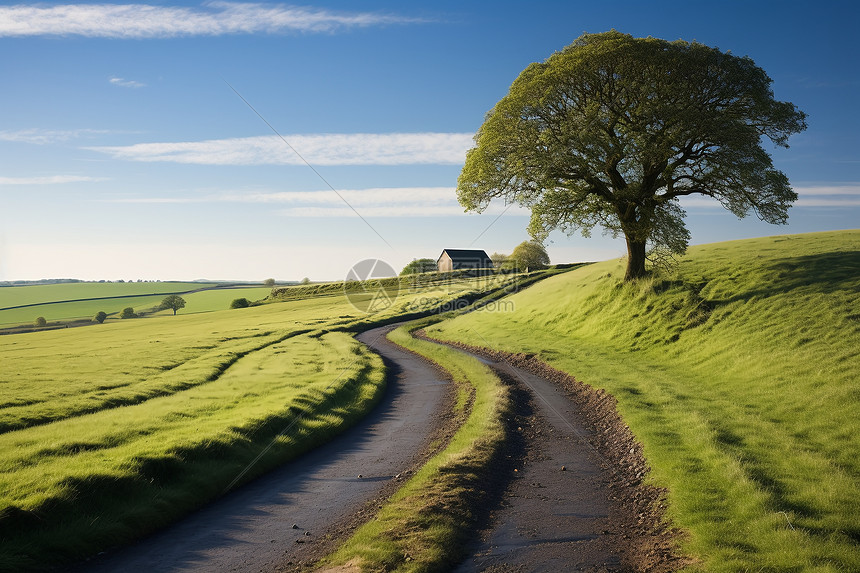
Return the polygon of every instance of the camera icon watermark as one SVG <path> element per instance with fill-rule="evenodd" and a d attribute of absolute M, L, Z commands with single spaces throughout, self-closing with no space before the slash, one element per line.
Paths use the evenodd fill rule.
<path fill-rule="evenodd" d="M 357 263 L 349 270 L 343 284 L 344 294 L 353 307 L 360 311 L 370 314 L 385 310 L 393 306 L 400 293 L 400 283 L 396 271 L 387 262 L 377 259 L 366 259 Z"/>

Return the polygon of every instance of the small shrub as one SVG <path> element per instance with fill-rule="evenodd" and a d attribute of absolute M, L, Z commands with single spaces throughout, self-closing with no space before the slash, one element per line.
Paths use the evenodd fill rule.
<path fill-rule="evenodd" d="M 104 322 L 107 317 L 107 314 L 103 311 L 99 311 L 95 316 L 93 320 L 101 324 Z"/>
<path fill-rule="evenodd" d="M 45 317 L 39 316 L 35 321 L 35 325 L 38 327 L 43 327 L 47 325 L 47 321 L 46 321 Z"/>
<path fill-rule="evenodd" d="M 122 319 L 136 318 L 137 316 L 134 311 L 132 307 L 127 307 L 122 310 L 120 317 Z"/>
<path fill-rule="evenodd" d="M 232 301 L 230 305 L 231 309 L 243 308 L 247 308 L 251 305 L 250 301 L 246 298 L 237 298 Z"/>

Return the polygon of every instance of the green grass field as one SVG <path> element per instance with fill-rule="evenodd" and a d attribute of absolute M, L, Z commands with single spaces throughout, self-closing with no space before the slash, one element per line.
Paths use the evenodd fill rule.
<path fill-rule="evenodd" d="M 25 324 L 33 324 L 37 317 L 42 316 L 49 322 L 93 318 L 98 311 L 103 311 L 110 315 L 118 314 L 123 308 L 131 307 L 140 312 L 157 307 L 166 294 L 179 293 L 186 301 L 186 307 L 178 312 L 185 314 L 228 309 L 231 301 L 237 298 L 246 298 L 252 302 L 265 299 L 272 290 L 266 287 L 228 288 L 212 284 L 196 283 L 130 283 L 78 283 L 0 287 L 0 326 L 6 327 Z M 16 308 L 22 305 L 37 305 Z"/>
<path fill-rule="evenodd" d="M 701 561 L 695 568 L 710 571 L 860 571 L 860 305 L 860 231 L 844 231 L 721 243 L 691 248 L 673 275 L 623 286 L 623 267 L 617 260 L 591 265 L 545 281 L 510 298 L 514 312 L 478 311 L 427 329 L 431 336 L 516 352 L 532 352 L 588 384 L 608 390 L 618 399 L 620 412 L 644 446 L 654 482 L 669 488 L 669 519 L 689 533 L 682 549 Z"/>
<path fill-rule="evenodd" d="M 186 282 L 105 283 L 81 282 L 79 283 L 70 283 L 0 287 L 0 308 L 4 308 L 26 304 L 33 304 L 59 302 L 73 300 L 154 294 L 185 292 L 215 286 L 215 284 Z"/>
<path fill-rule="evenodd" d="M 144 534 L 221 494 L 235 478 L 250 478 L 326 440 L 362 416 L 381 394 L 384 378 L 383 363 L 346 332 L 362 325 L 394 320 L 399 315 L 429 310 L 466 294 L 474 298 L 518 279 L 512 276 L 432 281 L 401 291 L 390 307 L 370 315 L 354 307 L 341 291 L 248 308 L 110 321 L 102 325 L 0 336 L 0 548 L 0 570 L 35 569 L 80 558 Z M 265 455 L 245 474 L 242 470 L 263 451 Z M 299 422 L 284 435 L 278 434 L 297 420 L 297 412 L 303 412 Z M 210 291 L 189 295 L 188 306 L 197 299 Z M 230 301 L 244 293 L 227 290 Z M 358 299 L 375 296 L 369 291 Z"/>

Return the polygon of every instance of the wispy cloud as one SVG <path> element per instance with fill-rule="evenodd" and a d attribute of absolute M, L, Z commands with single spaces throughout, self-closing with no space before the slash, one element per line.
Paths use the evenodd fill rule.
<path fill-rule="evenodd" d="M 443 216 L 447 217 L 459 215 L 463 215 L 463 208 L 456 206 L 439 206 L 405 205 L 393 206 L 382 206 L 364 207 L 358 210 L 362 216 L 368 218 L 432 217 Z M 283 216 L 307 218 L 350 218 L 355 216 L 354 212 L 347 207 L 333 207 L 311 206 L 309 207 L 296 207 L 285 209 L 280 212 Z"/>
<path fill-rule="evenodd" d="M 103 181 L 106 179 L 96 177 L 69 175 L 58 175 L 54 176 L 18 177 L 0 177 L 0 185 L 49 185 L 73 183 L 84 182 L 92 182 Z"/>
<path fill-rule="evenodd" d="M 855 207 L 860 206 L 860 183 L 842 183 L 840 184 L 826 184 L 818 185 L 814 184 L 793 186 L 793 190 L 799 195 L 798 199 L 793 205 L 797 207 Z M 681 198 L 681 205 L 685 208 L 723 208 L 717 200 L 703 196 L 689 196 Z"/>
<path fill-rule="evenodd" d="M 312 165 L 398 165 L 421 164 L 462 164 L 465 160 L 466 151 L 473 145 L 472 133 L 390 133 L 386 134 L 340 134 L 284 135 L 285 139 Z M 89 149 L 109 154 L 116 159 L 149 162 L 168 162 L 213 165 L 302 165 L 302 160 L 278 136 L 259 136 L 254 137 L 212 140 L 195 142 L 150 143 L 111 147 L 90 147 Z"/>
<path fill-rule="evenodd" d="M 409 187 L 405 188 L 373 188 L 358 190 L 339 190 L 340 195 L 353 205 L 359 207 L 383 205 L 412 204 L 419 203 L 426 206 L 456 204 L 456 189 L 448 187 Z M 253 193 L 224 195 L 221 200 L 234 202 L 257 203 L 268 203 L 305 204 L 309 203 L 331 205 L 342 205 L 343 201 L 334 191 L 292 191 L 289 192 Z"/>
<path fill-rule="evenodd" d="M 0 36 L 67 36 L 72 35 L 107 38 L 162 38 L 184 36 L 210 36 L 263 33 L 272 34 L 291 32 L 316 33 L 329 33 L 342 29 L 416 22 L 420 20 L 388 14 L 369 12 L 341 12 L 282 4 L 210 2 L 198 7 L 183 7 L 140 4 L 69 4 L 53 6 L 37 5 L 33 6 L 23 5 L 0 7 Z"/>
<path fill-rule="evenodd" d="M 356 190 L 341 190 L 337 192 L 364 217 L 430 217 L 467 215 L 457 201 L 455 188 L 449 187 L 407 187 L 403 188 L 375 188 Z M 289 217 L 355 217 L 354 213 L 335 192 L 327 191 L 307 191 L 228 193 L 217 195 L 181 197 L 149 197 L 112 199 L 111 202 L 151 204 L 200 203 L 254 203 L 285 206 L 277 212 Z M 489 215 L 496 215 L 504 210 L 504 205 L 492 205 L 485 213 Z M 516 208 L 507 211 L 511 215 L 528 214 L 524 209 Z"/>
<path fill-rule="evenodd" d="M 41 145 L 59 143 L 81 138 L 110 133 L 108 130 L 83 129 L 73 130 L 25 129 L 27 130 L 7 131 L 0 130 L 0 141 L 19 142 Z"/>
<path fill-rule="evenodd" d="M 801 197 L 812 196 L 828 196 L 839 195 L 837 196 L 849 195 L 860 196 L 860 183 L 847 183 L 843 184 L 809 185 L 793 187 L 794 189 Z"/>
<path fill-rule="evenodd" d="M 132 80 L 127 80 L 123 78 L 115 77 L 109 78 L 109 83 L 115 86 L 129 88 L 141 88 L 146 86 L 146 84 Z"/>

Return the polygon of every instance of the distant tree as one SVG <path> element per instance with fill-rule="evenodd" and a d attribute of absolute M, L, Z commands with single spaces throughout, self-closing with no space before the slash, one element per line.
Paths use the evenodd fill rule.
<path fill-rule="evenodd" d="M 173 311 L 175 317 L 177 310 L 184 308 L 186 305 L 186 301 L 179 295 L 174 294 L 168 296 L 164 298 L 159 306 L 160 309 L 169 309 Z"/>
<path fill-rule="evenodd" d="M 300 284 L 305 285 L 307 285 L 311 283 L 310 279 L 307 277 L 303 277 L 305 278 L 301 279 Z"/>
<path fill-rule="evenodd" d="M 510 257 L 510 259 L 520 270 L 534 270 L 544 268 L 550 264 L 550 258 L 543 245 L 535 241 L 525 241 L 516 247 Z"/>
<path fill-rule="evenodd" d="M 275 284 L 275 279 L 273 278 L 268 278 L 263 282 L 264 286 L 268 287 L 269 288 L 273 288 Z"/>
<path fill-rule="evenodd" d="M 35 325 L 38 327 L 43 327 L 47 325 L 47 321 L 46 321 L 45 317 L 39 316 L 35 321 Z"/>
<path fill-rule="evenodd" d="M 439 269 L 435 260 L 427 258 L 422 258 L 420 259 L 414 259 L 404 267 L 400 274 L 402 276 L 414 274 L 418 273 L 435 272 Z"/>
<path fill-rule="evenodd" d="M 789 136 L 806 129 L 806 115 L 789 102 L 775 100 L 771 78 L 751 60 L 695 42 L 637 38 L 615 31 L 584 35 L 543 62 L 530 64 L 511 85 L 509 93 L 487 114 L 475 137 L 476 147 L 468 151 L 458 183 L 458 201 L 468 210 L 482 212 L 495 197 L 531 208 L 530 235 L 541 241 L 554 229 L 587 235 L 597 226 L 626 240 L 628 254 L 625 281 L 644 277 L 650 250 L 683 254 L 690 237 L 678 198 L 693 195 L 709 196 L 740 218 L 753 211 L 761 220 L 774 224 L 785 224 L 791 204 L 798 198 L 784 173 L 776 169 L 762 142 L 767 139 L 778 147 L 786 147 Z"/>
<path fill-rule="evenodd" d="M 245 308 L 249 307 L 251 303 L 248 299 L 243 297 L 244 298 L 239 298 L 235 299 L 231 302 L 230 307 L 232 309 Z"/>
<path fill-rule="evenodd" d="M 504 264 L 511 256 L 501 253 L 495 252 L 489 257 L 492 261 L 495 268 L 503 268 Z"/>
<path fill-rule="evenodd" d="M 99 311 L 95 316 L 93 320 L 101 324 L 106 320 L 107 316 L 107 314 L 103 311 Z"/>
<path fill-rule="evenodd" d="M 137 316 L 134 311 L 132 307 L 125 307 L 121 312 L 120 317 L 121 319 L 125 319 L 136 318 Z"/>

